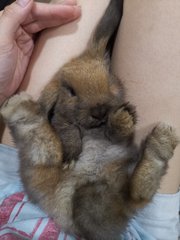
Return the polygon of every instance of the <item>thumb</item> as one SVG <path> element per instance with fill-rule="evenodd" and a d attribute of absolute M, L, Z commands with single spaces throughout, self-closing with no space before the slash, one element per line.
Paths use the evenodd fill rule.
<path fill-rule="evenodd" d="M 27 17 L 31 10 L 33 5 L 33 0 L 16 0 L 15 2 L 5 8 L 0 18 L 0 35 L 3 39 L 4 38 L 11 40 L 14 39 L 15 34 L 20 25 L 22 24 Z"/>

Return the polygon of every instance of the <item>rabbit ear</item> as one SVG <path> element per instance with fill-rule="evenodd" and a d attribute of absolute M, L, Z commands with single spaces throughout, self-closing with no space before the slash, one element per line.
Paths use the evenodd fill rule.
<path fill-rule="evenodd" d="M 53 107 L 57 101 L 59 94 L 59 84 L 60 80 L 57 78 L 53 80 L 48 84 L 47 84 L 40 97 L 38 100 L 38 102 L 40 105 L 42 109 L 45 114 L 48 114 L 49 112 Z"/>
<path fill-rule="evenodd" d="M 123 99 L 124 99 L 124 87 L 121 81 L 114 75 L 111 76 L 110 85 L 110 91 L 113 95 L 114 96 L 120 99 L 120 100 Z"/>
<path fill-rule="evenodd" d="M 98 55 L 103 58 L 106 52 L 106 50 L 110 50 L 111 52 L 111 47 L 112 43 L 110 45 L 110 41 L 114 43 L 115 35 L 116 37 L 117 32 L 123 13 L 123 0 L 111 0 L 104 14 L 100 20 L 97 26 L 93 35 L 92 41 L 89 49 L 92 55 L 93 54 Z"/>

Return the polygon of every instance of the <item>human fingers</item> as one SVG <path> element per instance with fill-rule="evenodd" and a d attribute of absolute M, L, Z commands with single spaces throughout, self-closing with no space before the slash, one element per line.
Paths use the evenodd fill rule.
<path fill-rule="evenodd" d="M 33 4 L 33 0 L 16 0 L 14 3 L 6 7 L 2 13 L 2 14 L 0 17 L 0 32 L 1 40 L 7 39 L 10 41 L 14 39 L 16 32 L 19 27 L 25 20 L 27 16 L 30 12 L 32 8 Z"/>
<path fill-rule="evenodd" d="M 24 23 L 23 28 L 29 33 L 35 33 L 40 31 L 43 29 L 62 25 L 73 20 L 77 18 L 81 15 L 81 9 L 80 7 L 76 5 L 48 4 L 35 4 L 32 10 L 32 18 L 30 23 Z"/>
<path fill-rule="evenodd" d="M 57 10 L 59 11 L 59 5 L 60 7 L 60 12 L 62 12 L 63 6 L 77 6 L 77 0 L 64 0 L 60 1 L 58 0 L 56 1 L 58 2 L 54 1 L 51 3 L 34 2 L 32 10 L 24 22 L 24 25 L 26 25 L 38 20 L 42 20 L 42 18 L 46 18 L 48 14 L 56 8 L 58 8 Z"/>

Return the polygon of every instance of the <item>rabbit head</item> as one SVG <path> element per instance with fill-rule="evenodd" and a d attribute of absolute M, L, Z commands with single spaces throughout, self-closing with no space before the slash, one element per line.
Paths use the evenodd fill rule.
<path fill-rule="evenodd" d="M 64 66 L 56 77 L 59 78 L 59 90 L 58 99 L 56 103 L 55 112 L 61 115 L 66 118 L 68 122 L 73 122 L 83 127 L 88 128 L 92 128 L 97 127 L 105 123 L 107 119 L 109 112 L 118 107 L 123 103 L 123 88 L 119 80 L 115 76 L 111 74 L 105 62 L 100 59 L 92 59 L 89 57 L 83 57 L 81 58 L 77 58 L 73 60 Z"/>

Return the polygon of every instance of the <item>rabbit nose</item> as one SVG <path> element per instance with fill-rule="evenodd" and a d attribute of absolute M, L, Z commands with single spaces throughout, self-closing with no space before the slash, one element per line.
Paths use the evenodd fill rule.
<path fill-rule="evenodd" d="M 97 106 L 91 109 L 91 116 L 96 119 L 98 120 L 102 120 L 106 118 L 107 114 L 107 108 L 104 106 Z"/>

